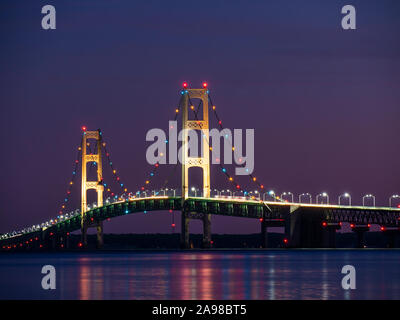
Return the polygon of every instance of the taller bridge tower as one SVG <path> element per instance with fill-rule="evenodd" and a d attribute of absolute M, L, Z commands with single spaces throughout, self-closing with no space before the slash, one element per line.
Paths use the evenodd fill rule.
<path fill-rule="evenodd" d="M 208 89 L 187 89 L 183 95 L 182 108 L 183 137 L 182 141 L 182 197 L 186 200 L 189 196 L 188 172 L 191 167 L 201 167 L 203 174 L 203 197 L 210 197 L 210 166 L 209 147 L 208 143 L 209 139 L 209 129 L 208 106 Z M 197 157 L 190 157 L 188 148 L 189 130 L 198 130 L 201 134 L 201 147 L 202 145 L 201 154 Z M 203 110 L 203 119 L 189 120 L 188 119 L 189 98 L 192 99 L 196 98 L 202 100 Z M 194 105 L 189 107 L 194 109 Z"/>
<path fill-rule="evenodd" d="M 189 196 L 189 169 L 193 167 L 201 167 L 203 175 L 203 197 L 210 197 L 210 183 L 209 128 L 208 105 L 208 90 L 205 85 L 203 89 L 184 89 L 183 94 L 181 108 L 182 106 L 182 127 L 183 131 L 182 144 L 182 153 L 181 157 L 182 165 L 182 201 L 184 202 Z M 189 223 L 190 219 L 201 219 L 203 222 L 203 247 L 210 247 L 211 239 L 211 214 L 194 214 L 185 210 L 183 205 L 182 216 L 181 245 L 184 249 L 189 247 Z M 189 156 L 189 149 L 188 143 L 190 130 L 200 131 L 201 154 L 196 157 Z M 189 103 L 192 99 L 199 99 L 202 101 L 203 113 L 202 119 L 189 120 L 188 115 Z M 194 111 L 194 105 L 189 106 Z"/>

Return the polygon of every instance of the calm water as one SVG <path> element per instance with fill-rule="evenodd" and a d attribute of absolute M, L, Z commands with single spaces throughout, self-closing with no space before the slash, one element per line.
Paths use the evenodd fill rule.
<path fill-rule="evenodd" d="M 400 251 L 351 250 L 329 251 L 223 251 L 201 252 L 156 252 L 98 253 L 8 254 L 0 255 L 0 299 L 7 299 L 400 299 Z M 357 290 L 344 291 L 341 286 L 341 267 L 347 264 L 354 265 L 357 271 Z M 57 271 L 57 290 L 42 290 L 41 285 L 41 267 L 46 264 L 54 265 Z"/>

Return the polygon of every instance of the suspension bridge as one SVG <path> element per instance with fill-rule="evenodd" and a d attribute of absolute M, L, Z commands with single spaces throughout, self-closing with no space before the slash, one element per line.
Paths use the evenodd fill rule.
<path fill-rule="evenodd" d="M 150 178 L 146 179 L 137 192 L 129 192 L 115 168 L 101 130 L 90 131 L 84 126 L 71 178 L 65 197 L 57 216 L 49 220 L 18 231 L 14 231 L 0 235 L 0 247 L 2 251 L 23 250 L 38 250 L 52 248 L 68 248 L 70 233 L 80 230 L 82 237 L 78 247 L 87 247 L 87 232 L 89 228 L 96 228 L 98 249 L 103 246 L 103 222 L 119 216 L 154 211 L 181 212 L 181 248 L 189 248 L 189 222 L 195 218 L 203 222 L 203 248 L 212 247 L 211 216 L 216 215 L 256 219 L 260 220 L 260 246 L 268 247 L 268 227 L 284 227 L 284 247 L 335 247 L 335 233 L 341 228 L 343 223 L 349 223 L 352 231 L 357 234 L 357 247 L 363 247 L 365 234 L 374 225 L 379 225 L 381 231 L 389 236 L 391 247 L 400 235 L 400 208 L 391 206 L 385 207 L 375 207 L 375 199 L 371 194 L 365 197 L 374 199 L 373 206 L 354 206 L 349 200 L 347 205 L 339 204 L 330 204 L 327 193 L 319 194 L 313 204 L 311 194 L 301 194 L 296 202 L 290 192 L 278 196 L 272 191 L 266 192 L 264 185 L 252 174 L 247 175 L 256 190 L 248 191 L 241 187 L 237 180 L 221 162 L 216 165 L 232 186 L 232 190 L 222 192 L 211 188 L 210 159 L 209 112 L 212 112 L 220 130 L 225 129 L 213 103 L 206 82 L 201 89 L 190 89 L 184 82 L 175 114 L 175 122 L 181 115 L 183 137 L 181 151 L 181 161 L 177 165 L 181 165 L 181 186 L 177 189 L 172 189 L 164 185 L 161 189 L 150 191 L 151 180 L 155 177 L 161 165 L 157 161 L 153 166 L 150 173 Z M 66 209 L 78 172 L 81 166 L 81 208 L 67 213 Z M 190 130 L 199 131 L 203 140 L 201 156 L 189 156 L 188 144 Z M 199 191 L 189 189 L 189 170 L 192 166 L 202 168 L 203 186 Z M 111 170 L 114 182 L 120 189 L 120 195 L 112 191 L 103 176 L 103 163 L 104 157 Z M 97 194 L 97 202 L 88 205 L 87 190 L 94 190 Z M 88 167 L 96 169 L 97 179 L 88 180 Z M 200 101 L 196 109 L 193 103 L 195 99 Z M 189 112 L 194 119 L 189 121 Z M 94 140 L 94 149 L 90 148 Z M 325 204 L 319 202 L 325 198 Z M 347 193 L 344 198 L 350 198 Z M 176 223 L 172 222 L 173 229 Z M 307 203 L 301 200 L 307 199 Z"/>

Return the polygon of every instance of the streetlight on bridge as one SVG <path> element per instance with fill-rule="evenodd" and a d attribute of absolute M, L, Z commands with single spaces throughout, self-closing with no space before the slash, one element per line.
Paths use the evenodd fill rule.
<path fill-rule="evenodd" d="M 273 198 L 273 201 L 276 201 L 276 195 L 274 191 L 272 190 L 268 191 L 268 192 L 263 194 L 263 201 L 267 201 L 265 196 L 267 195 Z"/>
<path fill-rule="evenodd" d="M 191 191 L 194 192 L 194 196 L 197 197 L 197 193 L 198 189 L 194 187 L 193 188 L 192 186 Z"/>
<path fill-rule="evenodd" d="M 251 191 L 250 190 L 249 195 L 251 199 L 256 199 L 260 200 L 260 194 L 256 189 L 255 191 Z"/>
<path fill-rule="evenodd" d="M 227 188 L 226 193 L 228 193 L 231 198 L 233 194 L 231 190 L 229 188 L 228 190 Z M 225 192 L 223 189 L 222 192 Z"/>
<path fill-rule="evenodd" d="M 282 200 L 286 200 L 284 198 L 284 196 L 290 196 L 291 198 L 291 203 L 295 202 L 294 201 L 294 195 L 290 192 L 283 192 L 280 197 L 281 197 Z"/>
<path fill-rule="evenodd" d="M 338 204 L 341 205 L 341 199 L 343 198 L 347 198 L 349 202 L 349 206 L 351 206 L 351 198 L 350 194 L 346 192 L 346 193 L 343 194 L 338 197 Z"/>
<path fill-rule="evenodd" d="M 239 191 L 235 191 L 232 193 L 231 194 L 232 197 L 235 197 L 237 193 L 242 193 L 243 194 L 242 197 L 245 196 L 245 192 L 241 190 Z M 241 197 L 239 194 L 237 197 Z M 228 189 L 227 191 L 229 191 Z"/>
<path fill-rule="evenodd" d="M 214 191 L 216 193 L 216 197 L 220 197 L 221 193 L 219 190 L 215 189 L 213 189 L 213 193 Z"/>
<path fill-rule="evenodd" d="M 392 207 L 392 199 L 399 199 L 400 197 L 400 195 L 396 194 L 392 195 L 389 199 L 389 207 Z"/>
<path fill-rule="evenodd" d="M 367 194 L 363 196 L 362 201 L 363 206 L 365 206 L 365 200 L 369 198 L 371 198 L 373 202 L 373 207 L 375 207 L 375 196 L 371 194 Z"/>
<path fill-rule="evenodd" d="M 173 197 L 176 197 L 176 189 L 170 189 L 171 193 L 172 191 Z M 168 189 L 167 188 L 167 190 L 168 190 Z"/>
<path fill-rule="evenodd" d="M 311 205 L 312 201 L 312 195 L 309 193 L 303 193 L 299 195 L 299 203 L 302 203 L 301 199 L 303 198 L 301 197 L 307 197 L 309 198 L 309 202 Z"/>
<path fill-rule="evenodd" d="M 326 198 L 327 202 L 326 204 L 329 204 L 329 195 L 325 192 L 323 192 L 319 194 L 316 197 L 316 203 L 319 204 L 319 202 L 318 202 L 320 198 Z M 323 204 L 322 202 L 321 204 Z"/>

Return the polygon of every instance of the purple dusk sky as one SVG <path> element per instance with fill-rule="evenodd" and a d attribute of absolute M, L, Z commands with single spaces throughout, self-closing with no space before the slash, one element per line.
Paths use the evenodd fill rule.
<path fill-rule="evenodd" d="M 211 95 L 224 125 L 229 128 L 255 128 L 255 175 L 266 187 L 277 192 L 310 193 L 328 192 L 333 203 L 342 192 L 350 192 L 354 204 L 360 204 L 363 194 L 374 193 L 378 205 L 388 205 L 389 196 L 400 192 L 400 2 L 396 0 L 350 1 L 357 11 L 357 30 L 341 29 L 341 9 L 348 1 L 289 0 L 259 1 L 97 1 L 44 1 L 2 0 L 0 6 L 0 104 L 1 137 L 0 180 L 0 233 L 39 223 L 57 215 L 70 179 L 83 124 L 93 130 L 101 127 L 115 166 L 129 190 L 136 191 L 148 177 L 152 167 L 146 163 L 145 152 L 150 143 L 145 141 L 147 130 L 154 128 L 168 129 L 168 121 L 173 119 L 182 81 L 188 81 L 192 87 L 199 87 L 203 81 L 208 81 Z M 170 232 L 171 214 L 164 212 L 116 218 L 105 224 L 105 232 Z M 259 232 L 259 221 L 235 218 L 213 217 L 213 233 Z M 57 30 L 41 30 L 41 7 L 53 3 L 57 12 Z M 212 188 L 226 188 L 230 186 L 215 165 L 211 171 Z M 174 166 L 164 166 L 152 183 L 155 188 L 162 185 Z M 69 209 L 79 208 L 80 191 L 78 182 L 69 203 Z M 242 186 L 253 189 L 248 177 L 236 177 Z M 171 182 L 171 186 L 180 186 L 179 170 Z M 111 181 L 110 168 L 104 163 L 105 178 Z M 193 233 L 201 230 L 199 221 L 194 223 Z M 180 224 L 176 213 L 178 231 Z"/>

